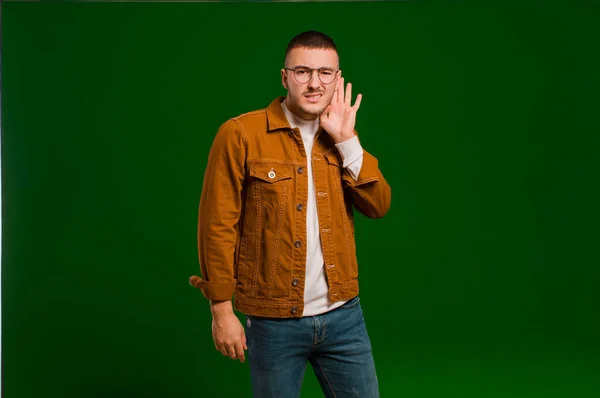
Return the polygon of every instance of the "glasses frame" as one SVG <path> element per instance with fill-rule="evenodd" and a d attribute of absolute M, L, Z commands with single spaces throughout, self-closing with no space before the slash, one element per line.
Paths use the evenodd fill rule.
<path fill-rule="evenodd" d="M 340 69 L 333 68 L 331 67 L 311 68 L 302 66 L 299 66 L 295 68 L 290 68 L 284 67 L 285 70 L 290 70 L 294 72 L 293 75 L 295 80 L 300 84 L 304 84 L 308 83 L 312 80 L 314 75 L 314 71 L 319 71 L 318 76 L 321 83 L 325 84 L 329 84 L 333 83 L 334 80 L 335 82 L 335 76 L 334 76 L 332 81 L 327 83 L 323 81 L 323 80 L 320 75 L 321 70 L 326 69 L 333 69 L 334 73 L 334 75 L 338 73 Z M 296 76 L 296 69 L 302 69 L 309 70 L 310 72 L 310 77 L 308 81 L 304 82 L 299 81 L 297 77 Z"/>

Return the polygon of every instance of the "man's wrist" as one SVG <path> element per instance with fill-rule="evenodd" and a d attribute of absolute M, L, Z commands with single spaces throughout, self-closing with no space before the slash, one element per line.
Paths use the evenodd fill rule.
<path fill-rule="evenodd" d="M 213 316 L 213 317 L 224 316 L 222 315 L 234 314 L 233 310 L 232 301 L 230 300 L 227 300 L 223 301 L 211 301 L 210 304 L 211 312 Z"/>
<path fill-rule="evenodd" d="M 335 143 L 338 144 L 345 142 L 353 138 L 354 138 L 355 135 L 353 134 L 349 135 L 347 134 L 343 134 L 335 140 Z"/>

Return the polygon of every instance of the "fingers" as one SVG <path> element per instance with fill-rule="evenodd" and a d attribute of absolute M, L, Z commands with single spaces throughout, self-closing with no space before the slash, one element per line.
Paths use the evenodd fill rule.
<path fill-rule="evenodd" d="M 244 363 L 245 361 L 245 357 L 244 348 L 241 341 L 239 341 L 235 346 L 235 352 L 236 356 L 231 358 L 234 359 L 239 359 L 241 363 Z"/>
<path fill-rule="evenodd" d="M 352 108 L 356 111 L 359 109 L 362 98 L 362 94 L 358 94 L 356 100 L 355 104 Z"/>
<path fill-rule="evenodd" d="M 243 351 L 247 350 L 247 346 L 246 339 L 245 331 L 242 329 L 241 333 L 241 337 L 239 342 L 236 346 L 236 350 L 240 359 L 240 360 L 243 364 L 245 361 L 245 352 Z"/>
<path fill-rule="evenodd" d="M 215 347 L 217 350 L 217 351 L 221 352 L 223 356 L 229 356 L 227 346 L 226 344 L 216 344 Z"/>
<path fill-rule="evenodd" d="M 226 355 L 230 357 L 232 359 L 237 359 L 237 355 L 236 353 L 235 346 L 232 344 L 228 344 L 230 345 L 227 345 Z"/>
<path fill-rule="evenodd" d="M 352 84 L 350 83 L 348 83 L 346 89 L 345 97 L 344 101 L 347 106 L 349 107 L 351 106 L 352 90 Z"/>
<path fill-rule="evenodd" d="M 214 344 L 217 351 L 221 352 L 223 356 L 227 356 L 234 360 L 239 359 L 243 364 L 245 361 L 245 350 L 247 350 L 247 343 L 245 333 L 242 333 L 241 338 L 237 341 L 229 343 Z"/>
<path fill-rule="evenodd" d="M 244 348 L 246 345 L 240 341 L 234 344 L 230 344 L 218 346 L 217 350 L 221 352 L 223 356 L 229 357 L 234 360 L 239 359 L 242 363 L 245 362 L 245 357 Z"/>
<path fill-rule="evenodd" d="M 221 352 L 223 356 L 229 356 L 229 354 L 228 349 L 226 344 L 221 344 L 215 346 L 217 350 L 217 351 Z"/>
<path fill-rule="evenodd" d="M 243 326 L 234 314 L 229 315 L 229 316 L 217 319 L 213 319 L 213 338 L 216 350 L 221 352 L 223 356 L 227 356 L 234 360 L 239 359 L 242 363 L 245 362 L 245 354 L 244 350 L 247 350 L 245 331 Z"/>
<path fill-rule="evenodd" d="M 341 75 L 341 70 L 339 73 L 339 77 L 336 84 L 335 92 L 332 99 L 332 103 L 336 102 L 342 104 L 342 103 L 349 107 L 353 108 L 356 112 L 359 109 L 362 98 L 361 94 L 357 95 L 356 101 L 354 106 L 351 105 L 352 97 L 352 83 L 347 83 L 344 88 L 345 80 Z M 329 106 L 323 114 L 326 115 L 330 112 L 330 108 Z"/>
<path fill-rule="evenodd" d="M 344 78 L 342 77 L 340 77 L 339 82 L 339 84 L 337 92 L 337 96 L 336 101 L 339 103 L 343 103 L 344 101 Z"/>
<path fill-rule="evenodd" d="M 343 88 L 341 78 L 341 71 L 342 70 L 338 71 L 338 77 L 336 80 L 336 85 L 334 95 L 332 99 L 333 101 L 337 101 L 337 96 L 339 93 Z"/>

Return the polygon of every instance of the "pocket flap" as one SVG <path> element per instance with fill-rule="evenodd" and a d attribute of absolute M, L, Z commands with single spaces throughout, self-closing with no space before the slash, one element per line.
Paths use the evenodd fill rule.
<path fill-rule="evenodd" d="M 252 163 L 249 170 L 250 176 L 257 178 L 268 183 L 274 183 L 286 179 L 292 178 L 293 172 L 291 166 L 279 163 L 262 162 Z"/>

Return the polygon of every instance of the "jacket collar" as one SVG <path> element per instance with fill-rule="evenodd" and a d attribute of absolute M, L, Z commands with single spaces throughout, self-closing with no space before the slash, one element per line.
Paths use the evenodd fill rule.
<path fill-rule="evenodd" d="M 280 96 L 273 100 L 266 110 L 267 120 L 267 124 L 268 132 L 271 132 L 281 130 L 285 130 L 289 131 L 293 129 L 292 128 L 286 116 L 281 104 L 286 98 L 285 96 Z M 325 131 L 320 124 L 317 131 L 317 137 L 323 132 Z"/>
<path fill-rule="evenodd" d="M 271 102 L 266 111 L 267 115 L 267 119 L 268 131 L 273 131 L 283 129 L 291 130 L 291 127 L 288 121 L 282 108 L 281 103 L 287 98 L 281 95 Z"/>

